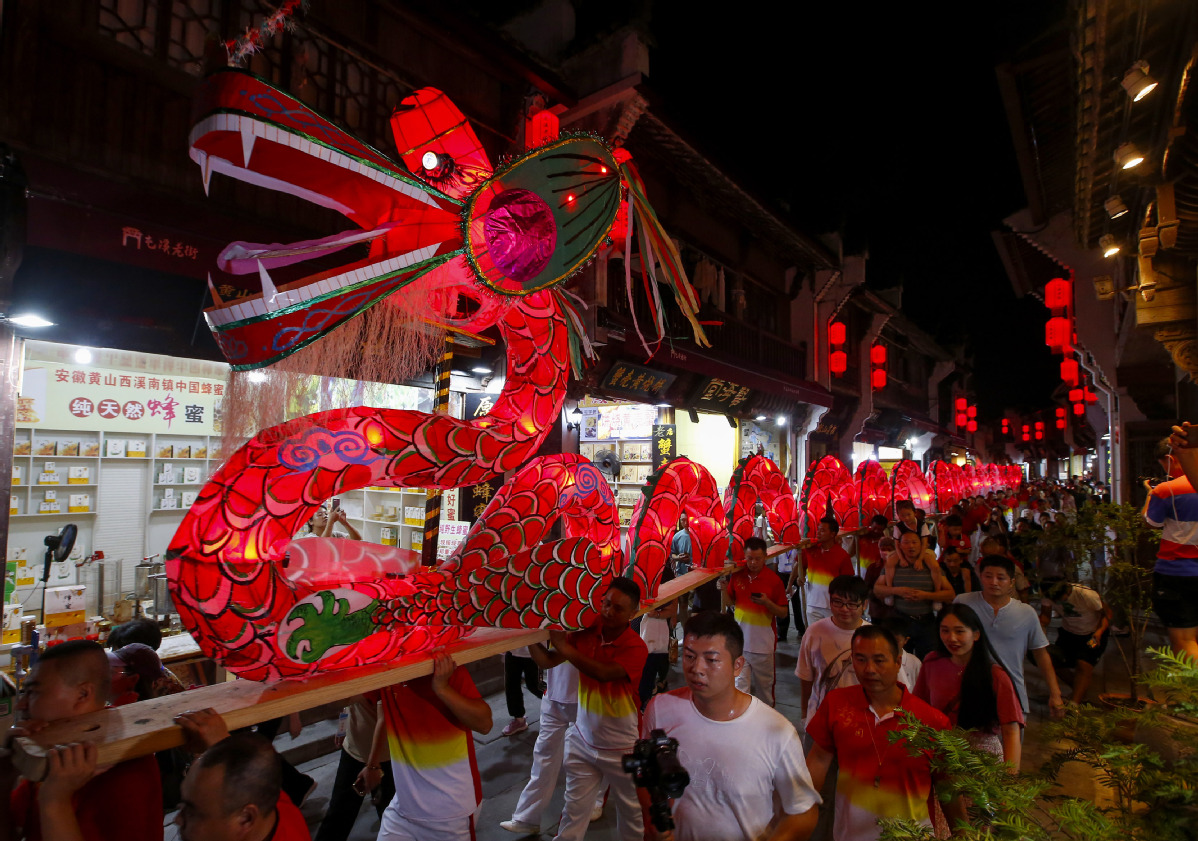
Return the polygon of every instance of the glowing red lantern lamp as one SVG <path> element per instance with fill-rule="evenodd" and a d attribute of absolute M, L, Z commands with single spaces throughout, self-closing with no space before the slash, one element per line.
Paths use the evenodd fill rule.
<path fill-rule="evenodd" d="M 965 427 L 968 421 L 966 414 L 962 413 L 958 413 L 956 416 L 956 427 Z"/>
<path fill-rule="evenodd" d="M 526 148 L 532 149 L 558 139 L 560 132 L 560 121 L 558 117 L 548 110 L 542 110 L 530 116 L 526 122 L 525 137 Z"/>
<path fill-rule="evenodd" d="M 968 432 L 973 433 L 977 431 L 978 425 L 976 420 L 969 420 L 967 424 L 966 428 Z"/>
<path fill-rule="evenodd" d="M 1065 429 L 1067 424 L 1067 423 L 1064 417 L 1056 419 L 1056 427 L 1061 430 Z"/>
<path fill-rule="evenodd" d="M 874 370 L 871 375 L 872 388 L 875 390 L 880 390 L 885 388 L 887 383 L 887 372 L 883 369 L 879 368 Z"/>
<path fill-rule="evenodd" d="M 1080 403 L 1083 399 L 1083 391 L 1079 388 L 1069 390 L 1068 394 L 1068 398 L 1071 403 Z"/>
<path fill-rule="evenodd" d="M 1045 330 L 1046 344 L 1056 352 L 1063 352 L 1071 347 L 1071 331 L 1068 318 L 1062 317 L 1053 317 L 1047 321 Z"/>
<path fill-rule="evenodd" d="M 1080 379 L 1079 366 L 1077 360 L 1073 359 L 1065 359 L 1060 364 L 1060 374 L 1063 381 L 1072 387 L 1076 387 L 1079 383 Z"/>
<path fill-rule="evenodd" d="M 1044 296 L 1045 305 L 1056 314 L 1062 314 L 1070 307 L 1072 300 L 1072 285 L 1069 280 L 1061 278 L 1055 278 L 1046 285 Z"/>
<path fill-rule="evenodd" d="M 1042 440 L 1044 436 L 1043 430 L 1037 430 L 1035 433 L 1035 440 Z"/>
<path fill-rule="evenodd" d="M 1079 402 L 1073 404 L 1073 414 L 1079 416 L 1084 414 L 1085 410 L 1084 404 Z"/>
<path fill-rule="evenodd" d="M 1002 434 L 1009 434 L 1009 419 L 1003 418 L 1001 422 L 1002 430 Z"/>
<path fill-rule="evenodd" d="M 887 361 L 887 350 L 886 346 L 880 343 L 876 343 L 871 347 L 870 354 L 870 360 L 873 365 L 878 366 L 884 366 Z"/>
<path fill-rule="evenodd" d="M 977 409 L 976 405 L 970 405 L 968 408 L 966 413 L 969 418 L 976 418 L 977 414 Z"/>
<path fill-rule="evenodd" d="M 1064 407 L 1057 407 L 1055 413 L 1058 418 L 1062 418 L 1066 416 L 1066 411 Z"/>
<path fill-rule="evenodd" d="M 1096 403 L 1098 398 L 1096 393 L 1092 391 L 1088 386 L 1084 390 L 1085 403 Z"/>
<path fill-rule="evenodd" d="M 846 325 L 842 322 L 832 322 L 829 326 L 828 336 L 830 344 L 834 346 L 840 345 L 845 343 L 847 336 Z"/>
<path fill-rule="evenodd" d="M 839 350 L 832 352 L 829 356 L 829 370 L 834 374 L 838 376 L 844 374 L 847 369 L 847 353 Z"/>
<path fill-rule="evenodd" d="M 958 412 L 965 412 L 967 408 L 967 399 L 964 397 L 957 397 L 955 403 L 955 407 Z"/>
<path fill-rule="evenodd" d="M 1044 422 L 1038 420 L 1035 424 L 1035 430 L 1044 430 L 1045 426 Z"/>
<path fill-rule="evenodd" d="M 1026 442 L 1031 440 L 1030 439 L 1030 435 L 1027 431 L 1022 434 L 1022 440 Z"/>

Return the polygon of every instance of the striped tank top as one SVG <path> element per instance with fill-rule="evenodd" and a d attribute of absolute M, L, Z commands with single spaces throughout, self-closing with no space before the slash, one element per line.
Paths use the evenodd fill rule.
<path fill-rule="evenodd" d="M 935 587 L 931 572 L 926 566 L 920 570 L 913 567 L 904 567 L 900 565 L 895 567 L 893 574 L 892 587 L 907 587 L 926 592 L 933 592 Z M 907 616 L 926 616 L 931 614 L 933 610 L 933 602 L 922 600 L 908 600 L 896 596 L 894 600 L 894 607 L 901 614 Z"/>

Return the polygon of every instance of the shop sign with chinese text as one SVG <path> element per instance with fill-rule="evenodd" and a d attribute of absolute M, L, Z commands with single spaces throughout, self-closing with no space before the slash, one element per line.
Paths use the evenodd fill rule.
<path fill-rule="evenodd" d="M 18 407 L 17 425 L 59 429 L 151 434 L 220 435 L 219 416 L 225 389 L 225 381 L 189 375 L 149 374 L 65 363 L 54 363 L 31 360 L 26 365 Z"/>
<path fill-rule="evenodd" d="M 658 401 L 676 378 L 675 375 L 662 372 L 621 361 L 613 364 L 602 382 L 603 388 L 648 401 Z"/>
<path fill-rule="evenodd" d="M 662 466 L 675 458 L 677 454 L 676 449 L 676 429 L 674 424 L 654 424 L 652 440 L 653 454 L 652 460 L 654 472 L 658 471 Z"/>
<path fill-rule="evenodd" d="M 708 378 L 696 389 L 692 403 L 694 408 L 719 413 L 734 413 L 745 410 L 753 391 L 748 387 L 718 378 Z"/>

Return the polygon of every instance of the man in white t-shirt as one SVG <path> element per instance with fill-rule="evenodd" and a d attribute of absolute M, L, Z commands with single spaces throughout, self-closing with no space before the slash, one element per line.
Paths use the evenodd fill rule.
<path fill-rule="evenodd" d="M 690 775 L 690 783 L 681 797 L 672 803 L 676 830 L 658 835 L 659 841 L 759 841 L 776 838 L 806 840 L 816 825 L 820 797 L 813 789 L 796 729 L 783 715 L 735 687 L 735 676 L 743 667 L 743 634 L 738 624 L 725 614 L 705 613 L 696 615 L 686 622 L 682 661 L 687 687 L 656 696 L 647 707 L 642 724 L 642 738 L 659 728 L 679 742 L 679 759 Z"/>
<path fill-rule="evenodd" d="M 809 626 L 800 646 L 796 674 L 801 680 L 801 709 L 804 726 L 810 721 L 822 700 L 831 689 L 856 685 L 857 681 L 851 659 L 851 644 L 853 632 L 864 623 L 863 616 L 868 589 L 862 579 L 856 576 L 842 575 L 833 579 L 828 588 L 832 615 Z"/>

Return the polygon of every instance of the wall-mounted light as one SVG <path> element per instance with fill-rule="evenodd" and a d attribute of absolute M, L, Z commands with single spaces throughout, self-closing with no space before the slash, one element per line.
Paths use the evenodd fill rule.
<path fill-rule="evenodd" d="M 92 351 L 88 348 L 82 347 L 75 350 L 74 359 L 76 363 L 84 365 L 91 363 L 94 357 Z"/>
<path fill-rule="evenodd" d="M 786 425 L 789 419 L 785 416 L 778 416 L 776 420 L 777 425 L 781 427 Z"/>
<path fill-rule="evenodd" d="M 1154 90 L 1158 85 L 1157 81 L 1148 74 L 1149 66 L 1146 61 L 1140 60 L 1134 63 L 1125 74 L 1121 82 L 1122 86 L 1134 102 L 1138 102 Z"/>
<path fill-rule="evenodd" d="M 760 415 L 755 416 L 755 419 L 758 423 L 767 419 L 767 416 L 763 414 L 758 414 Z"/>
<path fill-rule="evenodd" d="M 1116 150 L 1114 156 L 1114 160 L 1121 169 L 1125 170 L 1133 168 L 1137 166 L 1144 161 L 1145 156 L 1133 143 L 1127 142 L 1119 146 Z"/>
<path fill-rule="evenodd" d="M 567 416 L 567 429 L 576 431 L 580 430 L 581 421 L 583 417 L 583 414 L 580 407 L 576 407 L 569 412 Z"/>
<path fill-rule="evenodd" d="M 471 372 L 482 375 L 489 374 L 493 371 L 490 367 L 482 365 L 478 365 L 471 368 Z"/>
<path fill-rule="evenodd" d="M 1105 234 L 1100 239 L 1100 247 L 1104 258 L 1110 258 L 1120 253 L 1121 247 L 1112 234 Z"/>
<path fill-rule="evenodd" d="M 1104 207 L 1111 219 L 1119 218 L 1129 212 L 1128 207 L 1122 199 L 1120 195 L 1115 195 L 1108 198 L 1104 203 Z"/>

